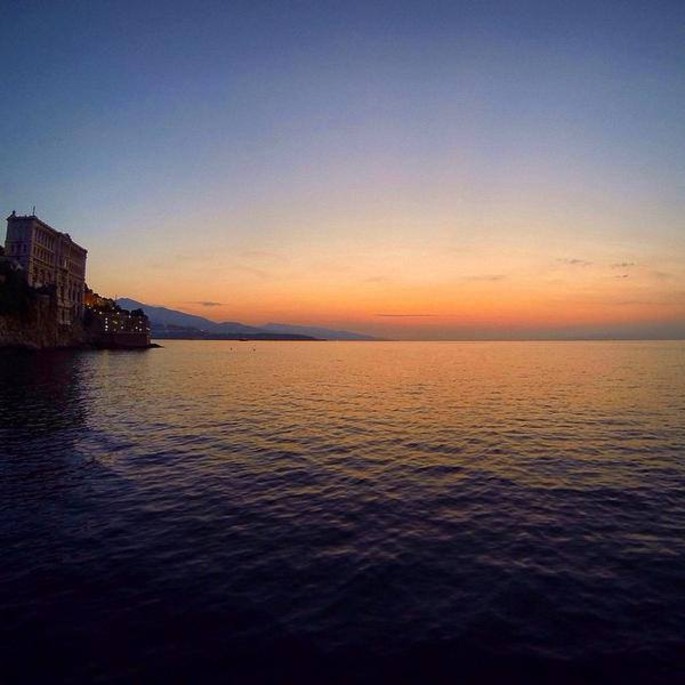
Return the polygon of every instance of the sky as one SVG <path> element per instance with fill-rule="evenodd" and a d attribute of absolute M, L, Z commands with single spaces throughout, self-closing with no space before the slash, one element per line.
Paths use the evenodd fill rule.
<path fill-rule="evenodd" d="M 105 1 L 36 2 L 11 0 L 1 5 L 0 82 L 2 89 L 0 203 L 6 213 L 35 214 L 88 249 L 87 282 L 97 292 L 252 325 L 274 322 L 342 328 L 398 339 L 625 337 L 685 338 L 685 3 L 658 1 L 403 1 Z"/>

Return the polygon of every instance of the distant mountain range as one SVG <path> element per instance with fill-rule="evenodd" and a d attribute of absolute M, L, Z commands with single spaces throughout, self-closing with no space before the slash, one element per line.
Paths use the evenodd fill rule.
<path fill-rule="evenodd" d="M 222 322 L 218 323 L 202 317 L 163 307 L 148 305 L 129 298 L 119 298 L 116 303 L 123 308 L 128 310 L 142 308 L 150 320 L 153 338 L 204 339 L 234 339 L 238 337 L 253 339 L 273 339 L 306 340 L 318 339 L 335 340 L 375 340 L 372 336 L 346 331 L 278 323 L 269 323 L 261 327 L 250 326 L 236 322 Z"/>

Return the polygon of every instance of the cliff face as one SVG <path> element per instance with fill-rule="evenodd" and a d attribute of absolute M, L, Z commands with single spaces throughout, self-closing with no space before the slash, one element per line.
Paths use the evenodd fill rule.
<path fill-rule="evenodd" d="M 47 295 L 37 295 L 18 312 L 0 313 L 0 348 L 4 347 L 28 349 L 46 349 L 60 347 L 68 347 L 81 344 L 84 338 L 82 327 L 78 325 L 67 327 L 58 325 L 57 309 L 53 299 Z"/>
<path fill-rule="evenodd" d="M 40 349 L 57 346 L 57 333 L 56 318 L 53 314 L 53 308 L 48 297 L 37 297 L 18 312 L 0 314 L 0 347 L 16 347 L 32 349 Z"/>
<path fill-rule="evenodd" d="M 42 292 L 29 287 L 22 274 L 15 269 L 10 261 L 0 256 L 0 348 L 46 349 L 60 347 L 68 347 L 80 345 L 85 338 L 81 322 L 71 326 L 60 326 L 55 291 Z"/>

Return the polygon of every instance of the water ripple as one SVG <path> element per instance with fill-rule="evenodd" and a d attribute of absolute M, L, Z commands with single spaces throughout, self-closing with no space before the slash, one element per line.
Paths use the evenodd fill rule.
<path fill-rule="evenodd" d="M 0 354 L 0 533 L 2 537 L 0 681 L 8 683 L 442 682 L 684 682 L 685 612 L 682 571 L 685 566 L 685 349 L 682 343 L 562 344 L 327 344 L 174 342 L 147 354 L 105 353 Z"/>

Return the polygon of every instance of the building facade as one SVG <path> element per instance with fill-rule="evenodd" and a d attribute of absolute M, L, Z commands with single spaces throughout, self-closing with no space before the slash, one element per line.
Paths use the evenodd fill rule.
<path fill-rule="evenodd" d="M 25 273 L 28 284 L 33 287 L 51 286 L 55 288 L 60 324 L 70 325 L 76 320 L 82 318 L 83 314 L 87 250 L 75 243 L 68 234 L 57 231 L 34 215 L 20 216 L 13 212 L 7 219 L 7 232 L 5 246 L 6 255 L 20 264 Z"/>

